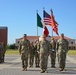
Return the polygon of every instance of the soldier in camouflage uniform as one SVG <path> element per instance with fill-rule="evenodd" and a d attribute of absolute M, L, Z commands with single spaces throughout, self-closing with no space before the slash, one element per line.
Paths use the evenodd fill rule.
<path fill-rule="evenodd" d="M 68 51 L 68 41 L 64 38 L 64 34 L 62 33 L 59 40 L 57 41 L 56 50 L 57 48 L 58 59 L 60 71 L 63 71 L 65 67 L 66 57 L 66 55 Z"/>
<path fill-rule="evenodd" d="M 36 40 L 34 47 L 35 47 L 35 65 L 36 67 L 40 67 L 39 64 L 40 64 L 40 60 L 39 55 L 37 51 L 37 48 L 39 44 L 38 45 L 39 41 L 40 40 Z"/>
<path fill-rule="evenodd" d="M 2 62 L 4 62 L 5 55 L 6 49 L 4 42 L 2 42 Z"/>
<path fill-rule="evenodd" d="M 30 42 L 30 46 L 29 55 L 29 67 L 33 67 L 34 59 L 35 51 L 33 43 L 34 42 Z"/>
<path fill-rule="evenodd" d="M 28 54 L 30 46 L 30 44 L 29 39 L 28 41 L 26 37 L 28 36 L 25 34 L 24 34 L 23 38 L 20 42 L 19 47 L 18 49 L 21 56 L 22 62 L 22 69 L 23 71 L 27 71 L 28 61 Z"/>
<path fill-rule="evenodd" d="M 2 45 L 0 41 L 0 63 L 2 63 Z"/>
<path fill-rule="evenodd" d="M 54 68 L 55 68 L 55 64 L 56 56 L 56 43 L 54 39 L 55 38 L 51 38 L 51 43 L 50 41 L 51 49 L 50 57 L 51 59 L 51 67 Z"/>
<path fill-rule="evenodd" d="M 50 48 L 51 50 L 50 45 L 50 43 L 46 40 L 46 36 L 44 35 L 42 35 L 42 39 L 39 43 L 39 47 L 38 51 L 39 49 L 40 59 L 40 63 L 41 73 L 47 72 L 48 57 L 49 51 L 51 51 Z"/>

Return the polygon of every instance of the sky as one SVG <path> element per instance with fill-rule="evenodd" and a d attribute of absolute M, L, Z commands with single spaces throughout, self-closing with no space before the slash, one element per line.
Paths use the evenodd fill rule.
<path fill-rule="evenodd" d="M 7 26 L 8 28 L 8 44 L 16 43 L 15 42 L 15 40 L 22 37 L 25 33 L 29 36 L 37 36 L 37 14 L 36 10 L 38 10 L 38 13 L 43 20 L 43 7 L 44 7 L 46 12 L 49 14 L 50 14 L 50 9 L 54 10 L 53 11 L 53 13 L 55 17 L 55 19 L 58 23 L 59 24 L 58 29 L 59 34 L 64 33 L 64 35 L 70 38 L 75 39 L 76 39 L 76 33 L 75 35 L 76 29 L 76 0 L 0 0 L 0 25 L 1 27 L 4 26 L 2 27 Z M 41 36 L 43 32 L 43 29 L 38 27 L 38 35 Z M 51 26 L 47 26 L 49 31 L 49 35 L 51 36 L 52 34 L 51 30 L 52 32 L 52 30 Z M 55 33 L 52 35 L 57 36 Z"/>

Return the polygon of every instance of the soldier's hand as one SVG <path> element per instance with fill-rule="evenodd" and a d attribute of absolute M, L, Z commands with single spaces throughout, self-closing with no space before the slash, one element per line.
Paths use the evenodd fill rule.
<path fill-rule="evenodd" d="M 38 52 L 37 50 L 38 54 L 40 54 L 39 50 Z"/>

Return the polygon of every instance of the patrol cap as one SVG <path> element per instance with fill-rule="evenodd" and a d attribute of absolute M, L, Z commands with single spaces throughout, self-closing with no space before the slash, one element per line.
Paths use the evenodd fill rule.
<path fill-rule="evenodd" d="M 55 39 L 51 37 L 51 40 L 53 40 Z"/>
<path fill-rule="evenodd" d="M 23 36 L 27 36 L 25 33 Z"/>
<path fill-rule="evenodd" d="M 64 36 L 63 32 L 62 34 L 61 32 L 61 36 Z"/>
<path fill-rule="evenodd" d="M 46 37 L 46 35 L 44 34 L 40 37 Z"/>
<path fill-rule="evenodd" d="M 33 43 L 33 41 L 30 41 L 30 43 Z"/>

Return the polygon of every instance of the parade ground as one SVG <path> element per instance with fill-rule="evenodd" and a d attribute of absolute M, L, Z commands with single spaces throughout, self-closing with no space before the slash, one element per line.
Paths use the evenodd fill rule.
<path fill-rule="evenodd" d="M 5 58 L 5 62 L 4 63 L 0 63 L 0 75 L 44 75 L 42 74 L 47 75 L 76 75 L 76 56 L 67 56 L 66 65 L 66 71 L 61 71 L 63 72 L 59 71 L 57 57 L 56 60 L 56 68 L 51 68 L 50 59 L 49 57 L 48 64 L 48 70 L 47 68 L 48 72 L 49 73 L 40 73 L 40 68 L 36 68 L 35 65 L 35 63 L 33 67 L 34 68 L 29 68 L 29 66 L 27 71 L 22 71 L 21 62 L 21 60 L 20 55 L 6 55 Z M 43 64 L 44 64 L 44 63 L 43 62 Z"/>

